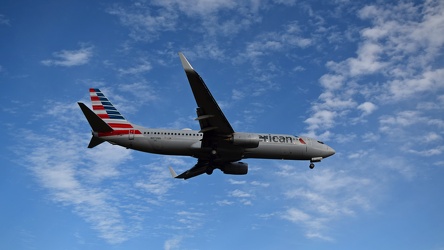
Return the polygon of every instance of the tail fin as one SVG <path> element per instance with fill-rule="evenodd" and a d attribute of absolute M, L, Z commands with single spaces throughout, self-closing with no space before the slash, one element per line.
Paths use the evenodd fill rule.
<path fill-rule="evenodd" d="M 88 148 L 92 148 L 104 142 L 104 140 L 103 140 L 98 137 L 98 133 L 108 133 L 113 131 L 113 129 L 99 117 L 84 104 L 85 103 L 77 102 L 85 116 L 93 131 L 91 140 L 88 146 Z"/>
<path fill-rule="evenodd" d="M 91 127 L 94 132 L 111 132 L 114 130 L 105 122 L 96 114 L 89 109 L 84 103 L 78 102 L 78 104 L 80 107 Z"/>
<path fill-rule="evenodd" d="M 92 132 L 93 135 L 87 148 L 92 148 L 104 142 L 106 136 L 110 136 L 128 134 L 130 139 L 134 139 L 134 134 L 141 134 L 140 130 L 135 130 L 132 124 L 127 121 L 117 110 L 99 89 L 92 88 L 89 90 L 92 103 L 93 110 L 89 109 L 85 104 L 78 102 L 79 105 L 93 131 Z"/>
<path fill-rule="evenodd" d="M 99 89 L 95 88 L 90 88 L 90 96 L 94 113 L 99 117 L 114 130 L 130 129 L 133 128 L 132 124 L 128 122 L 112 104 Z"/>

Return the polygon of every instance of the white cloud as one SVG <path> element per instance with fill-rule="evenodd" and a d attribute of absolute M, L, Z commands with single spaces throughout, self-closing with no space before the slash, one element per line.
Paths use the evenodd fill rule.
<path fill-rule="evenodd" d="M 286 5 L 288 6 L 292 6 L 296 4 L 297 2 L 297 0 L 273 0 L 273 2 L 280 4 Z"/>
<path fill-rule="evenodd" d="M 427 143 L 437 141 L 442 139 L 442 136 L 438 134 L 435 132 L 429 132 L 429 133 L 425 135 L 424 140 Z"/>
<path fill-rule="evenodd" d="M 205 216 L 205 214 L 200 212 L 184 211 L 179 211 L 175 214 L 177 215 L 177 220 L 183 227 L 183 229 L 190 230 L 196 230 L 196 229 L 201 227 L 203 223 L 203 219 Z"/>
<path fill-rule="evenodd" d="M 347 158 L 352 159 L 362 158 L 368 155 L 369 151 L 370 150 L 360 150 L 354 153 L 349 154 L 347 157 Z"/>
<path fill-rule="evenodd" d="M 182 242 L 183 238 L 182 236 L 176 236 L 172 238 L 167 240 L 164 244 L 164 250 L 167 250 L 180 249 L 180 243 Z"/>
<path fill-rule="evenodd" d="M 235 100 L 241 100 L 245 97 L 245 93 L 239 90 L 235 89 L 233 89 L 232 92 L 232 99 Z"/>
<path fill-rule="evenodd" d="M 233 204 L 235 203 L 231 201 L 224 199 L 226 200 L 222 200 L 215 202 L 220 206 L 228 206 Z"/>
<path fill-rule="evenodd" d="M 378 107 L 374 104 L 370 102 L 365 102 L 361 104 L 357 107 L 357 108 L 362 111 L 364 116 L 368 115 L 374 112 L 377 108 Z"/>
<path fill-rule="evenodd" d="M 444 19 L 442 14 L 444 10 L 444 2 L 436 0 L 430 0 L 420 4 L 415 4 L 402 2 L 394 4 L 367 5 L 358 11 L 358 17 L 365 21 L 369 21 L 369 26 L 359 29 L 358 46 L 355 56 L 336 62 L 330 61 L 325 65 L 331 71 L 320 77 L 319 81 L 324 90 L 319 99 L 313 106 L 313 113 L 306 121 L 310 134 L 315 134 L 317 130 L 325 130 L 324 121 L 327 125 L 327 129 L 339 124 L 343 124 L 349 119 L 349 124 L 355 124 L 356 118 L 349 118 L 344 115 L 353 112 L 352 108 L 356 107 L 356 100 L 362 96 L 366 99 L 356 108 L 362 111 L 361 118 L 372 113 L 379 107 L 384 113 L 383 105 L 403 102 L 411 98 L 415 98 L 421 102 L 417 106 L 423 110 L 439 108 L 432 103 L 423 101 L 421 97 L 434 94 L 444 89 L 444 68 L 435 62 L 443 56 L 442 49 L 444 45 Z M 384 116 L 380 121 L 384 124 L 403 123 L 413 123 L 413 121 L 407 121 L 401 116 L 397 115 L 394 120 Z M 438 126 L 443 123 L 438 119 L 429 119 L 429 123 L 433 123 Z M 326 116 L 327 112 L 335 112 L 336 116 Z M 339 118 L 344 119 L 343 123 L 335 122 Z M 384 125 L 382 130 L 388 128 Z"/>
<path fill-rule="evenodd" d="M 366 133 L 362 135 L 362 140 L 363 138 L 364 142 L 374 142 L 379 140 L 381 135 L 370 132 L 366 132 Z"/>
<path fill-rule="evenodd" d="M 420 112 L 409 110 L 405 111 L 400 112 L 393 116 L 386 115 L 381 117 L 379 121 L 380 123 L 380 129 L 382 132 L 386 132 L 390 133 L 394 130 L 392 129 L 397 129 L 400 127 L 404 127 L 412 125 L 419 122 L 423 122 L 427 120 L 418 113 Z"/>
<path fill-rule="evenodd" d="M 148 82 L 142 81 L 138 81 L 140 82 L 137 82 L 121 84 L 118 86 L 120 91 L 128 92 L 129 93 L 137 97 L 137 100 L 132 99 L 130 100 L 126 100 L 128 101 L 128 105 L 134 105 L 134 102 L 146 104 L 147 102 L 151 102 L 157 100 L 158 100 L 158 98 L 154 91 L 152 86 Z"/>
<path fill-rule="evenodd" d="M 329 74 L 325 74 L 319 80 L 322 86 L 323 87 L 328 90 L 336 90 L 340 89 L 343 85 L 344 83 L 345 77 L 341 75 Z"/>
<path fill-rule="evenodd" d="M 147 62 L 149 61 L 142 60 L 138 65 L 133 67 L 124 69 L 120 69 L 118 70 L 120 74 L 125 75 L 135 75 L 148 72 L 149 71 L 152 69 L 151 63 Z"/>
<path fill-rule="evenodd" d="M 77 134 L 74 134 L 68 130 L 64 130 L 64 140 L 49 137 L 32 133 L 28 133 L 26 141 L 28 145 L 33 145 L 30 152 L 26 154 L 25 160 L 28 168 L 34 175 L 38 181 L 50 194 L 52 201 L 73 207 L 75 212 L 86 221 L 91 224 L 94 229 L 97 230 L 100 236 L 110 243 L 115 244 L 125 241 L 130 237 L 128 226 L 122 219 L 122 215 L 118 208 L 111 203 L 112 196 L 107 189 L 103 189 L 95 184 L 104 179 L 108 179 L 118 175 L 114 168 L 129 158 L 129 153 L 112 146 L 104 146 L 97 150 L 102 151 L 109 151 L 103 155 L 113 155 L 113 161 L 104 161 L 99 169 L 95 169 L 96 165 L 97 157 L 86 152 L 86 140 L 79 140 Z M 107 168 L 113 169 L 111 175 L 104 174 L 108 170 L 101 172 Z"/>
<path fill-rule="evenodd" d="M 380 57 L 383 49 L 380 45 L 373 43 L 365 42 L 358 48 L 357 53 L 358 54 L 357 58 L 350 58 L 343 62 L 339 65 L 330 65 L 339 72 L 346 72 L 352 77 L 360 76 L 368 74 L 374 73 L 383 68 L 388 63 L 381 62 Z"/>
<path fill-rule="evenodd" d="M 405 99 L 410 97 L 424 92 L 437 91 L 444 88 L 444 81 L 441 80 L 444 79 L 444 68 L 441 69 L 424 71 L 421 75 L 419 75 L 409 78 L 395 79 L 389 82 L 387 87 L 392 98 L 399 99 Z"/>
<path fill-rule="evenodd" d="M 431 156 L 440 155 L 444 153 L 444 146 L 437 146 L 437 147 L 429 149 L 423 150 L 418 150 L 410 149 L 409 152 L 412 153 L 422 156 L 427 157 Z"/>
<path fill-rule="evenodd" d="M 235 190 L 230 193 L 230 196 L 240 198 L 246 198 L 251 197 L 251 194 L 248 193 L 244 191 L 237 189 Z"/>
<path fill-rule="evenodd" d="M 168 194 L 169 190 L 173 188 L 177 182 L 172 181 L 173 178 L 168 170 L 168 166 L 184 166 L 189 168 L 189 164 L 182 157 L 168 156 L 160 156 L 157 161 L 142 167 L 147 171 L 134 182 L 134 186 L 142 189 L 146 192 L 152 194 L 157 200 L 161 200 Z"/>
<path fill-rule="evenodd" d="M 255 186 L 266 187 L 270 186 L 270 184 L 265 182 L 256 181 L 252 181 L 251 184 L 251 185 Z"/>
<path fill-rule="evenodd" d="M 86 47 L 82 46 L 82 48 L 78 50 L 63 50 L 56 52 L 53 53 L 53 56 L 57 59 L 49 59 L 41 61 L 41 63 L 47 66 L 60 66 L 69 67 L 82 65 L 87 64 L 90 60 L 93 54 L 93 48 L 92 46 Z"/>
<path fill-rule="evenodd" d="M 282 172 L 278 172 L 279 178 L 287 184 L 283 186 L 285 190 L 284 194 L 289 203 L 286 204 L 296 203 L 282 213 L 281 217 L 302 227 L 305 231 L 306 238 L 316 238 L 326 240 L 332 240 L 328 233 L 332 223 L 336 220 L 346 217 L 355 216 L 359 211 L 372 209 L 372 197 L 375 193 L 374 182 L 372 179 L 349 174 L 344 172 L 327 169 L 320 170 L 319 172 L 307 174 L 294 174 L 294 170 L 288 168 L 281 167 Z"/>
<path fill-rule="evenodd" d="M 134 39 L 148 41 L 157 37 L 161 31 L 175 30 L 175 26 L 177 25 L 177 19 L 178 17 L 176 13 L 167 9 L 161 9 L 156 11 L 145 5 L 145 3 L 139 2 L 128 8 L 115 5 L 107 10 L 109 14 L 118 16 L 122 24 L 130 28 L 130 36 Z"/>
<path fill-rule="evenodd" d="M 291 208 L 287 210 L 282 216 L 284 219 L 289 220 L 293 222 L 297 223 L 301 222 L 306 223 L 310 220 L 311 220 L 311 216 L 301 211 L 296 208 Z"/>
<path fill-rule="evenodd" d="M 237 185 L 242 185 L 248 183 L 245 181 L 240 181 L 232 179 L 228 179 L 228 181 L 230 184 Z"/>
<path fill-rule="evenodd" d="M 139 2 L 129 7 L 116 5 L 108 9 L 108 13 L 114 15 L 118 16 L 122 24 L 130 28 L 130 35 L 134 40 L 152 41 L 158 38 L 160 34 L 166 31 L 173 31 L 181 28 L 183 22 L 186 18 L 187 23 L 195 22 L 199 25 L 193 25 L 191 31 L 204 34 L 206 38 L 210 37 L 229 36 L 236 34 L 258 21 L 254 13 L 258 10 L 258 6 L 252 2 L 201 0 L 185 1 L 167 0 L 165 1 L 152 1 L 148 3 Z M 229 18 L 223 15 L 224 11 L 231 11 Z M 185 27 L 187 30 L 191 27 Z M 188 7 L 193 5 L 193 8 Z"/>
<path fill-rule="evenodd" d="M 254 61 L 257 60 L 257 57 L 263 56 L 268 54 L 282 51 L 297 47 L 298 48 L 305 48 L 311 46 L 313 43 L 312 39 L 305 37 L 301 31 L 298 24 L 294 22 L 288 24 L 284 29 L 278 31 L 270 32 L 262 34 L 253 41 L 247 44 L 245 53 L 240 55 Z"/>
<path fill-rule="evenodd" d="M 156 1 L 155 4 L 165 7 L 169 9 L 173 8 L 177 6 L 179 10 L 189 16 L 193 16 L 197 15 L 206 17 L 214 14 L 220 11 L 233 9 L 238 6 L 238 2 L 231 0 L 226 1 L 208 0 L 191 0 L 186 2 L 178 0 L 165 0 L 167 1 L 161 0 L 163 1 Z M 194 8 L 190 8 L 191 5 Z"/>
<path fill-rule="evenodd" d="M 337 113 L 332 111 L 326 110 L 322 110 L 318 111 L 309 118 L 304 121 L 304 122 L 308 124 L 308 129 L 313 131 L 321 128 L 323 129 L 327 129 L 333 126 L 334 124 L 334 119 L 337 115 Z"/>

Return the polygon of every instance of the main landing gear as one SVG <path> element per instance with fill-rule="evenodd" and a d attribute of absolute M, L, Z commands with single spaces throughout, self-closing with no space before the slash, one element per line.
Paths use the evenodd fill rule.
<path fill-rule="evenodd" d="M 211 151 L 211 153 L 208 166 L 207 165 L 206 171 L 205 171 L 207 175 L 211 175 L 213 172 L 215 168 L 213 166 L 213 162 L 214 160 L 217 156 L 217 152 L 215 148 L 214 147 Z"/>
<path fill-rule="evenodd" d="M 213 172 L 214 168 L 212 166 L 208 166 L 206 169 L 206 171 L 205 171 L 207 175 L 211 175 Z"/>

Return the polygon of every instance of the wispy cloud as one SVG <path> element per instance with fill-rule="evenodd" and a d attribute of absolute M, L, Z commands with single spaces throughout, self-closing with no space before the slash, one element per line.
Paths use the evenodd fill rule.
<path fill-rule="evenodd" d="M 156 10 L 150 7 L 148 3 L 140 2 L 128 7 L 124 7 L 117 4 L 107 9 L 107 12 L 112 15 L 116 15 L 122 24 L 130 28 L 130 36 L 136 40 L 149 41 L 158 37 L 161 31 L 175 30 L 178 17 L 176 13 L 165 8 Z"/>
<path fill-rule="evenodd" d="M 118 168 L 132 159 L 132 151 L 105 143 L 91 150 L 86 148 L 89 138 L 88 133 L 81 132 L 87 122 L 80 118 L 81 112 L 77 110 L 78 115 L 65 116 L 60 114 L 67 111 L 66 107 L 71 107 L 67 103 L 52 102 L 47 111 L 34 118 L 41 120 L 51 120 L 51 124 L 44 124 L 44 128 L 35 128 L 35 131 L 23 130 L 21 134 L 24 138 L 23 143 L 17 146 L 17 153 L 23 156 L 22 163 L 33 175 L 38 183 L 42 186 L 54 203 L 72 208 L 72 211 L 86 222 L 107 242 L 111 244 L 119 244 L 137 235 L 142 230 L 141 223 L 149 211 L 149 200 L 162 201 L 162 197 L 171 187 L 171 183 L 166 181 L 166 164 L 163 172 L 154 166 L 163 166 L 163 164 L 153 164 L 154 167 L 148 166 L 147 172 L 151 173 L 146 179 L 128 175 L 128 168 Z M 123 178 L 133 178 L 133 182 L 127 183 Z M 131 199 L 127 202 L 120 202 L 126 199 Z M 76 107 L 74 101 L 72 107 Z M 134 169 L 138 171 L 142 169 Z"/>
<path fill-rule="evenodd" d="M 327 169 L 320 170 L 314 174 L 294 174 L 292 167 L 288 166 L 281 166 L 281 170 L 276 174 L 286 183 L 284 195 L 288 200 L 288 204 L 295 203 L 280 213 L 280 217 L 296 224 L 304 228 L 306 238 L 317 238 L 330 241 L 334 239 L 328 233 L 334 221 L 347 217 L 354 216 L 358 213 L 372 208 L 372 198 L 375 194 L 374 183 L 372 179 Z"/>
<path fill-rule="evenodd" d="M 123 75 L 135 75 L 145 73 L 151 70 L 152 68 L 151 63 L 145 60 L 143 60 L 137 65 L 129 68 L 123 69 L 119 69 L 118 72 Z"/>
<path fill-rule="evenodd" d="M 10 24 L 11 26 L 10 21 L 5 15 L 1 14 L 0 15 L 0 25 L 5 25 L 10 26 Z"/>
<path fill-rule="evenodd" d="M 180 249 L 180 243 L 182 242 L 183 238 L 183 236 L 176 236 L 174 237 L 169 239 L 165 241 L 164 246 L 164 250 L 169 250 Z"/>
<path fill-rule="evenodd" d="M 173 186 L 173 183 L 171 182 L 172 178 L 170 174 L 166 167 L 173 165 L 174 166 L 183 166 L 188 167 L 187 163 L 183 159 L 179 157 L 162 157 L 156 163 L 152 163 L 143 167 L 147 169 L 147 175 L 142 178 L 135 183 L 135 187 L 143 189 L 148 193 L 151 193 L 157 200 L 162 200 L 164 197 Z"/>
<path fill-rule="evenodd" d="M 440 1 L 431 0 L 417 5 L 406 3 L 375 5 L 368 5 L 360 9 L 357 14 L 360 19 L 369 22 L 369 26 L 362 28 L 359 32 L 359 42 L 355 57 L 350 57 L 338 62 L 329 61 L 326 65 L 330 72 L 322 76 L 319 81 L 325 89 L 313 106 L 313 115 L 305 121 L 310 134 L 315 135 L 318 130 L 330 130 L 333 125 L 342 124 L 346 121 L 353 124 L 359 119 L 374 113 L 378 106 L 383 113 L 381 107 L 389 103 L 400 103 L 414 96 L 430 94 L 437 90 L 444 89 L 441 79 L 444 77 L 444 70 L 433 63 L 442 56 L 442 48 L 444 44 L 444 37 L 436 34 L 444 33 L 444 20 L 441 13 L 444 9 L 444 4 Z M 350 116 L 360 110 L 362 115 Z M 362 95 L 366 100 L 359 99 Z M 342 121 L 338 124 L 339 117 Z M 430 32 L 430 36 L 424 35 Z"/>
<path fill-rule="evenodd" d="M 91 224 L 94 229 L 98 231 L 99 235 L 107 241 L 112 244 L 124 242 L 131 236 L 129 226 L 123 218 L 121 212 L 118 207 L 112 204 L 112 195 L 108 189 L 101 188 L 98 184 L 107 179 L 114 178 L 120 174 L 114 167 L 124 162 L 129 157 L 129 153 L 111 146 L 106 146 L 99 148 L 97 153 L 108 156 L 113 155 L 112 160 L 101 162 L 98 166 L 96 163 L 98 159 L 96 155 L 93 155 L 85 151 L 85 140 L 79 140 L 75 133 L 65 131 L 64 141 L 62 140 L 28 132 L 26 136 L 27 142 L 33 145 L 31 151 L 27 153 L 25 159 L 27 167 L 35 176 L 38 181 L 49 193 L 54 202 L 73 207 L 75 212 L 86 221 Z"/>
<path fill-rule="evenodd" d="M 158 39 L 159 36 L 166 31 L 174 31 L 178 29 L 185 29 L 193 33 L 199 33 L 204 34 L 204 38 L 224 36 L 231 36 L 240 32 L 260 20 L 255 14 L 260 6 L 253 1 L 251 2 L 226 1 L 217 1 L 197 0 L 189 2 L 171 0 L 169 1 L 154 1 L 147 3 L 140 2 L 129 6 L 114 5 L 106 10 L 109 14 L 117 16 L 122 24 L 129 28 L 131 37 L 138 41 L 146 41 L 151 42 Z M 185 18 L 189 22 L 195 22 L 196 26 L 193 25 L 186 27 L 182 25 Z M 233 13 L 228 17 L 224 15 L 225 11 L 230 11 Z M 190 5 L 195 7 L 189 9 Z"/>
<path fill-rule="evenodd" d="M 53 53 L 53 55 L 54 59 L 50 59 L 42 60 L 41 63 L 46 66 L 60 66 L 67 67 L 78 66 L 86 64 L 89 62 L 93 55 L 93 51 L 94 47 L 92 46 L 81 46 L 83 47 L 77 50 L 63 50 L 56 52 Z"/>

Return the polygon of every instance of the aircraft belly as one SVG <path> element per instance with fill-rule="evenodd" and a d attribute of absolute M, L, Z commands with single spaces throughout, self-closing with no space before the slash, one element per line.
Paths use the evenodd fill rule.
<path fill-rule="evenodd" d="M 308 159 L 306 152 L 306 145 L 284 144 L 276 144 L 270 143 L 266 144 L 260 144 L 258 148 L 250 149 L 247 150 L 243 158 L 258 158 L 279 159 L 300 160 L 304 160 Z"/>
<path fill-rule="evenodd" d="M 149 150 L 148 152 L 159 154 L 173 155 L 177 155 L 192 156 L 194 152 L 193 148 L 193 144 L 195 144 L 195 140 L 186 140 L 176 139 L 169 137 L 151 137 L 146 139 L 143 143 L 142 148 Z"/>

